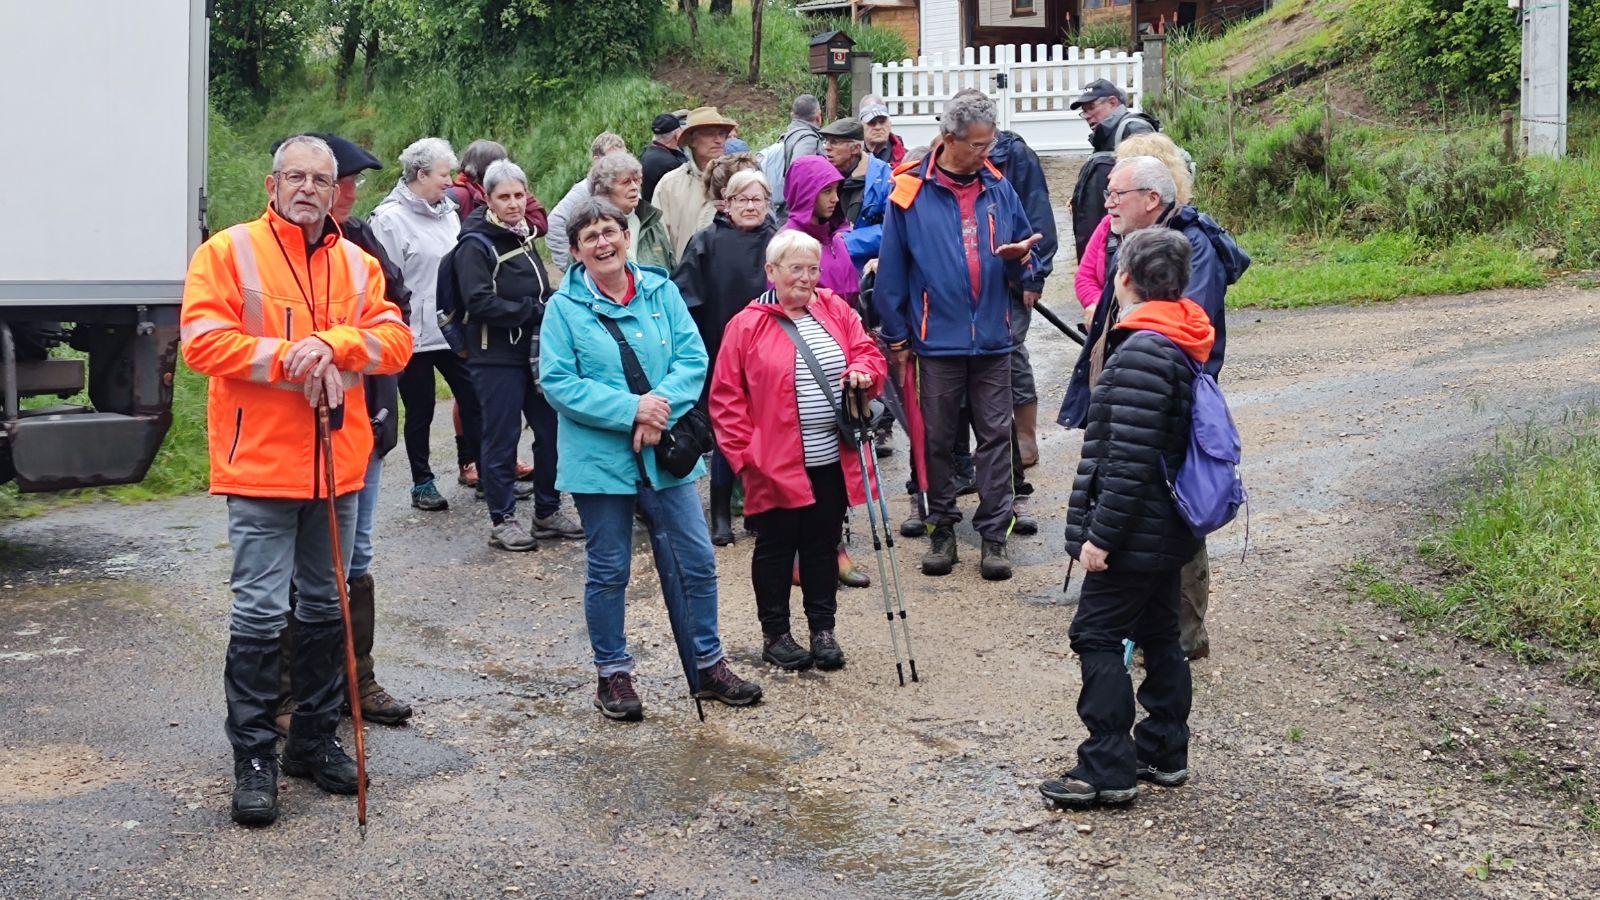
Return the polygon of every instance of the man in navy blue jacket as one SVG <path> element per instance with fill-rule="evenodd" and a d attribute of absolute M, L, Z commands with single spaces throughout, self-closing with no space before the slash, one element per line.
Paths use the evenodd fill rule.
<path fill-rule="evenodd" d="M 987 580 L 1003 580 L 1013 574 L 1005 545 L 1013 523 L 1011 354 L 1016 345 L 1010 322 L 1010 291 L 1034 273 L 1033 249 L 1043 238 L 1031 228 L 1018 194 L 986 158 L 996 139 L 996 109 L 985 96 L 968 94 L 950 100 L 942 113 L 940 145 L 896 178 L 886 217 L 874 300 L 895 364 L 904 366 L 915 354 L 927 452 L 929 552 L 921 561 L 924 575 L 946 575 L 958 559 L 953 527 L 962 517 L 956 507 L 952 454 L 961 425 L 960 406 L 967 400 L 975 433 L 979 504 L 972 523 L 984 542 L 980 570 Z"/>
<path fill-rule="evenodd" d="M 1191 277 L 1182 295 L 1204 308 L 1215 330 L 1215 341 L 1204 370 L 1217 377 L 1223 364 L 1226 347 L 1225 297 L 1228 286 L 1236 282 L 1250 264 L 1250 258 L 1218 223 L 1191 206 L 1176 204 L 1176 186 L 1166 165 L 1153 157 L 1133 157 L 1119 161 L 1113 168 L 1105 195 L 1108 215 L 1112 216 L 1111 254 L 1106 271 L 1116 272 L 1115 248 L 1123 237 L 1145 227 L 1164 227 L 1181 232 L 1191 245 Z M 1090 392 L 1104 363 L 1106 337 L 1116 323 L 1113 317 L 1116 306 L 1109 286 L 1095 312 L 1084 346 L 1070 380 L 1058 422 L 1068 428 L 1082 428 L 1088 413 Z M 1184 567 L 1181 578 L 1180 638 L 1183 649 L 1192 661 L 1209 655 L 1209 639 L 1203 624 L 1209 601 L 1209 553 L 1203 544 L 1194 559 Z"/>

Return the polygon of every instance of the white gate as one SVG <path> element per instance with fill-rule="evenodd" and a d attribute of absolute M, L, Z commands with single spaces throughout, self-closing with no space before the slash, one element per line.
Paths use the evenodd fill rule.
<path fill-rule="evenodd" d="M 1000 127 L 1018 132 L 1037 153 L 1089 152 L 1089 127 L 1068 104 L 1094 79 L 1104 78 L 1122 87 L 1128 94 L 1130 107 L 1138 108 L 1142 93 L 1142 55 L 1042 44 L 968 48 L 882 64 L 874 63 L 871 70 L 872 92 L 883 97 L 893 119 L 894 129 L 909 146 L 927 145 L 938 133 L 938 120 L 946 100 L 964 88 L 978 88 L 996 101 Z"/>

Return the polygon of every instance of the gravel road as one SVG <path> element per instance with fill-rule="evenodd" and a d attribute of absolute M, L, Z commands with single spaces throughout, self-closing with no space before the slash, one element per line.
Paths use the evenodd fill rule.
<path fill-rule="evenodd" d="M 637 648 L 648 720 L 629 727 L 598 717 L 581 610 L 582 548 L 549 542 L 538 553 L 512 557 L 487 548 L 484 512 L 459 488 L 447 514 L 420 514 L 405 504 L 403 453 L 390 456 L 378 530 L 379 677 L 419 709 L 409 728 L 369 728 L 373 822 L 364 844 L 356 834 L 353 803 L 289 779 L 279 824 L 261 832 L 232 827 L 221 687 L 229 566 L 222 501 L 204 496 L 141 505 L 83 504 L 0 527 L 0 896 L 60 896 L 775 897 L 1593 897 L 1600 893 L 1600 835 L 1579 825 L 1600 781 L 1597 696 L 1561 683 L 1557 667 L 1531 667 L 1439 632 L 1414 630 L 1345 589 L 1350 561 L 1399 557 L 1500 428 L 1559 416 L 1598 395 L 1600 292 L 1563 286 L 1310 311 L 1232 314 L 1227 388 L 1244 434 L 1252 502 L 1248 556 L 1240 523 L 1213 540 L 1213 657 L 1195 667 L 1193 782 L 1179 790 L 1148 789 L 1129 810 L 1071 814 L 1044 809 L 1034 786 L 1067 765 L 1082 731 L 1073 712 L 1078 671 L 1066 643 L 1072 596 L 1062 594 L 1064 510 L 1079 434 L 1048 425 L 1035 471 L 1042 535 L 1013 542 L 1018 577 L 997 587 L 976 578 L 977 538 L 963 526 L 959 573 L 934 581 L 913 573 L 920 541 L 900 548 L 923 683 L 897 687 L 877 590 L 842 592 L 839 634 L 851 661 L 841 673 L 780 674 L 761 665 L 748 567 L 751 539 L 720 549 L 723 630 L 735 665 L 765 683 L 767 701 L 752 710 L 709 709 L 702 725 L 685 697 L 647 553 L 636 557 L 628 628 Z M 1040 322 L 1031 343 L 1052 411 L 1076 348 Z M 871 564 L 864 524 L 857 524 L 854 553 Z M 1066 311 L 1065 278 L 1050 300 Z M 903 479 L 903 449 L 887 471 Z"/>

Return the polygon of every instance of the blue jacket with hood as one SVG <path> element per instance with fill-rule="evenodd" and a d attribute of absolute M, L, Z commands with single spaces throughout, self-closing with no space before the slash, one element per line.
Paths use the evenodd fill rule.
<path fill-rule="evenodd" d="M 973 296 L 962 232 L 961 210 L 955 193 L 941 183 L 934 172 L 939 150 L 914 163 L 903 164 L 896 175 L 885 222 L 873 300 L 882 321 L 882 337 L 893 346 L 906 341 L 918 356 L 979 356 L 1009 354 L 1015 346 L 1010 323 L 1010 291 L 1035 273 L 1032 254 L 1016 262 L 1005 262 L 993 252 L 1002 245 L 1026 239 L 1033 233 L 1017 193 L 994 166 L 986 163 L 978 172 L 981 189 L 976 204 L 981 285 L 977 298 Z"/>
<path fill-rule="evenodd" d="M 1204 370 L 1216 378 L 1222 368 L 1226 347 L 1225 299 L 1227 288 L 1238 280 L 1250 265 L 1251 259 L 1226 230 L 1207 214 L 1186 205 L 1171 209 L 1155 227 L 1165 226 L 1183 233 L 1191 245 L 1191 276 L 1182 296 L 1197 304 L 1207 313 L 1215 331 L 1215 340 Z M 1092 350 L 1106 330 L 1115 325 L 1114 279 L 1108 276 L 1101 301 L 1097 306 L 1082 350 L 1073 371 L 1057 423 L 1069 428 L 1082 428 L 1087 417 L 1091 391 L 1089 373 Z M 1107 273 L 1116 272 L 1116 259 L 1114 253 L 1108 259 Z"/>
<path fill-rule="evenodd" d="M 858 269 L 879 255 L 883 233 L 883 225 L 890 193 L 893 186 L 893 171 L 890 165 L 869 154 L 868 168 L 864 178 L 864 189 L 860 208 L 851 230 L 845 234 L 844 239 L 852 260 Z"/>
<path fill-rule="evenodd" d="M 1033 249 L 1035 270 L 1023 279 L 1020 286 L 1022 290 L 1042 292 L 1045 279 L 1051 274 L 1054 257 L 1058 248 L 1058 235 L 1048 185 L 1038 156 L 1016 132 L 1002 130 L 997 133 L 996 143 L 989 153 L 989 159 L 1001 172 L 1020 198 L 1032 230 L 1043 237 Z"/>

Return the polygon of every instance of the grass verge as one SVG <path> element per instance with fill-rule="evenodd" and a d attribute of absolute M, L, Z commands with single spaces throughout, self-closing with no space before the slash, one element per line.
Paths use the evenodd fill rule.
<path fill-rule="evenodd" d="M 1359 563 L 1351 573 L 1351 586 L 1376 603 L 1397 609 L 1408 620 L 1437 625 L 1530 662 L 1560 661 L 1571 681 L 1600 689 L 1600 533 L 1600 417 L 1591 411 L 1571 414 L 1559 427 L 1525 427 L 1503 437 L 1495 451 L 1479 459 L 1471 487 L 1447 527 L 1419 543 L 1418 557 L 1438 574 L 1430 583 L 1420 584 L 1385 572 L 1370 563 Z"/>
<path fill-rule="evenodd" d="M 1229 292 L 1230 307 L 1288 308 L 1387 300 L 1408 296 L 1463 293 L 1493 288 L 1538 286 L 1544 282 L 1543 268 L 1532 253 L 1485 235 L 1468 235 L 1440 247 L 1405 233 L 1382 232 L 1362 239 L 1335 237 L 1306 239 L 1266 230 L 1239 235 L 1239 241 L 1252 256 L 1252 267 Z"/>

